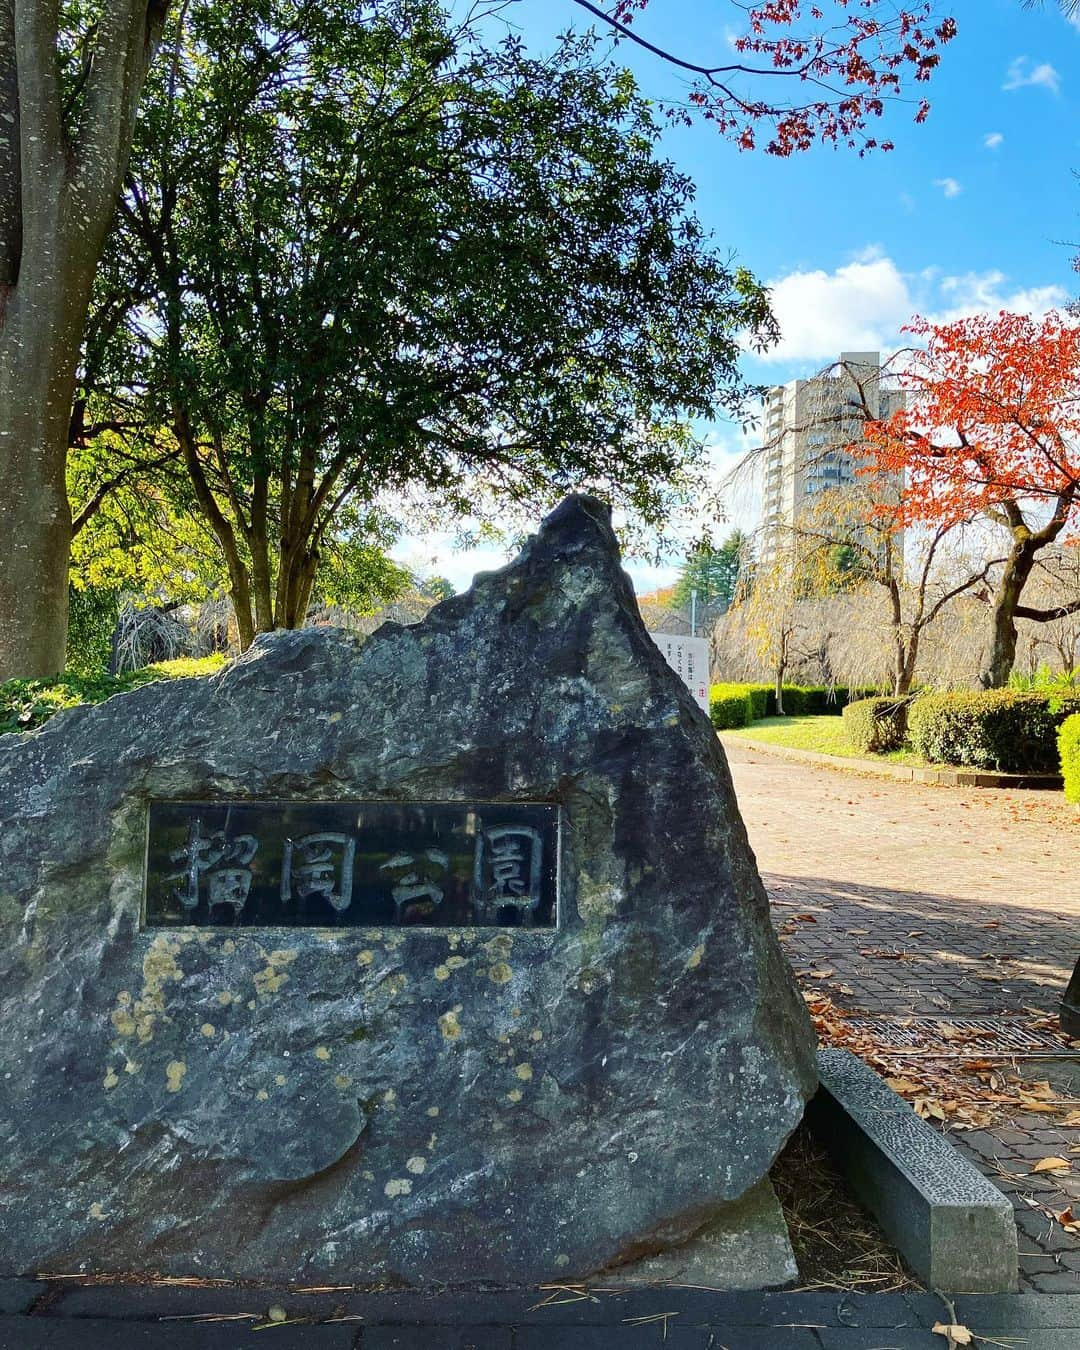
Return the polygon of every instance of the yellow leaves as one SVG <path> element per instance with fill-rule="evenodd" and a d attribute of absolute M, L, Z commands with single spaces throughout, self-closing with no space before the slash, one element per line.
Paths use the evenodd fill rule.
<path fill-rule="evenodd" d="M 1067 1159 L 1054 1156 L 1049 1156 L 1041 1159 L 1032 1170 L 1033 1174 L 1049 1172 L 1057 1173 L 1071 1171 L 1071 1162 Z"/>
<path fill-rule="evenodd" d="M 1071 1234 L 1080 1234 L 1080 1220 L 1074 1213 L 1072 1205 L 1061 1211 L 1051 1211 L 1056 1222 L 1067 1232 Z"/>

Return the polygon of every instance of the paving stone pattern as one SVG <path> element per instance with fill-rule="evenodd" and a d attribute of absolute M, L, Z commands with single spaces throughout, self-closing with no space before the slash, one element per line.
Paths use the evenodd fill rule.
<path fill-rule="evenodd" d="M 889 781 L 783 760 L 724 738 L 739 802 L 788 954 L 804 987 L 824 989 L 844 1009 L 876 1015 L 964 1016 L 1017 1015 L 1029 1008 L 1055 1012 L 1080 948 L 1080 822 L 1058 793 L 946 788 Z M 1020 1233 L 1021 1289 L 1080 1295 L 1080 1241 L 1049 1220 L 1044 1210 L 1080 1209 L 1080 1161 L 1066 1179 L 1030 1171 L 1036 1161 L 1078 1145 L 1080 1131 L 1055 1129 L 1039 1114 L 1024 1114 L 995 1129 L 952 1135 L 959 1148 L 1012 1200 Z M 1023 1069 L 1034 1078 L 1054 1077 L 1068 1067 L 1031 1063 Z"/>
<path fill-rule="evenodd" d="M 0 1350 L 266 1350 L 442 1350 L 886 1350 L 943 1350 L 945 1341 L 931 1332 L 935 1323 L 953 1316 L 976 1334 L 976 1345 L 1023 1345 L 1026 1350 L 1075 1350 L 1080 1340 L 1080 1299 L 1048 1296 L 983 1296 L 956 1300 L 953 1311 L 933 1294 L 851 1295 L 837 1292 L 792 1294 L 723 1294 L 684 1288 L 595 1293 L 585 1298 L 560 1293 L 474 1294 L 427 1297 L 387 1294 L 306 1295 L 268 1288 L 188 1289 L 183 1291 L 100 1286 L 81 1289 L 61 1286 L 47 1290 L 28 1305 L 29 1316 L 0 1316 Z M 249 1320 L 209 1322 L 179 1321 L 192 1313 L 234 1314 L 280 1303 L 293 1321 L 273 1328 Z"/>

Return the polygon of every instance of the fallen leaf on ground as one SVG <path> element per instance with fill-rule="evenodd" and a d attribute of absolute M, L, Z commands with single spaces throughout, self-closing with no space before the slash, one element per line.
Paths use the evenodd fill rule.
<path fill-rule="evenodd" d="M 933 1333 L 947 1338 L 949 1346 L 967 1346 L 973 1344 L 973 1335 L 967 1327 L 961 1324 L 952 1324 L 936 1323 L 932 1329 Z"/>
<path fill-rule="evenodd" d="M 1052 1156 L 1041 1159 L 1032 1170 L 1033 1173 L 1065 1171 L 1071 1170 L 1072 1163 L 1067 1159 Z"/>

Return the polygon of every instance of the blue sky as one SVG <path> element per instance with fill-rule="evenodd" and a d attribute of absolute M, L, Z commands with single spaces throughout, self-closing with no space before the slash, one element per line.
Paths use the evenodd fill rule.
<path fill-rule="evenodd" d="M 744 371 L 754 382 L 777 383 L 815 371 L 846 349 L 896 349 L 900 325 L 916 311 L 936 317 L 999 308 L 1040 310 L 1065 302 L 1080 285 L 1067 242 L 1080 239 L 1080 47 L 1080 21 L 1069 21 L 1047 0 L 1042 10 L 1025 9 L 1018 0 L 938 0 L 940 11 L 955 16 L 960 29 L 926 91 L 933 108 L 925 125 L 914 125 L 911 106 L 894 104 L 881 125 L 897 148 L 860 159 L 853 151 L 819 148 L 785 160 L 736 150 L 706 124 L 665 129 L 662 152 L 698 183 L 697 212 L 724 248 L 771 286 L 784 340 L 765 362 L 747 357 Z M 643 36 L 696 61 L 727 61 L 742 12 L 730 0 L 653 0 L 634 25 Z M 535 53 L 550 49 L 560 30 L 592 26 L 588 15 L 568 0 L 518 0 L 502 11 Z M 408 542 L 403 553 L 463 586 L 476 568 L 500 565 L 500 553 L 452 554 L 442 538 Z M 613 59 L 632 68 L 644 93 L 659 100 L 684 94 L 687 82 L 664 63 L 626 42 L 611 48 Z M 736 427 L 708 427 L 719 474 L 737 459 L 745 444 Z M 728 505 L 732 522 L 752 527 L 757 513 L 753 488 L 734 493 Z M 675 575 L 675 559 L 669 568 L 630 565 L 638 590 L 665 583 Z"/>

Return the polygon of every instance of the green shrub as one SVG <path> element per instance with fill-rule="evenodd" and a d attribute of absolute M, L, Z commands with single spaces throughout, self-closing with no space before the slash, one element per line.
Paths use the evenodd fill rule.
<path fill-rule="evenodd" d="M 1055 773 L 1058 765 L 1056 738 L 1059 726 L 1071 713 L 1080 712 L 1080 695 L 1027 692 L 1006 689 L 980 692 L 959 692 L 922 695 L 914 701 L 907 716 L 910 745 L 919 754 L 932 762 L 1018 773 Z"/>
<path fill-rule="evenodd" d="M 1009 677 L 1008 687 L 1012 689 L 1050 693 L 1067 693 L 1080 692 L 1080 670 L 1074 670 L 1053 672 L 1044 662 L 1033 675 L 1023 675 L 1015 671 Z"/>
<path fill-rule="evenodd" d="M 226 657 L 218 654 L 201 659 L 184 658 L 163 662 L 117 676 L 100 675 L 84 676 L 69 671 L 55 679 L 11 680 L 0 684 L 0 734 L 30 730 L 44 723 L 57 712 L 69 707 L 102 702 L 111 696 L 157 680 L 209 675 L 222 668 Z"/>
<path fill-rule="evenodd" d="M 862 698 L 875 695 L 878 690 L 855 690 L 838 684 L 830 690 L 823 686 L 805 686 L 783 684 L 784 715 L 792 716 L 840 714 L 850 698 Z M 756 683 L 745 684 L 724 683 L 711 686 L 711 697 L 721 690 L 724 697 L 745 694 L 751 698 L 751 721 L 777 715 L 775 688 L 774 684 Z"/>
<path fill-rule="evenodd" d="M 118 591 L 93 587 L 81 589 L 69 586 L 69 622 L 67 640 L 67 674 L 93 678 L 107 673 L 110 662 L 113 636 L 120 610 L 120 595 Z"/>
<path fill-rule="evenodd" d="M 761 684 L 720 683 L 710 686 L 710 699 L 744 697 L 750 700 L 750 721 L 757 720 L 772 715 L 775 698 L 772 686 Z"/>
<path fill-rule="evenodd" d="M 759 720 L 771 715 L 775 712 L 775 692 L 772 686 L 764 684 L 748 684 L 742 687 L 750 699 L 753 720 Z"/>
<path fill-rule="evenodd" d="M 843 708 L 842 716 L 845 735 L 854 749 L 864 753 L 883 753 L 900 748 L 905 740 L 909 699 L 879 696 L 859 699 L 849 703 Z"/>
<path fill-rule="evenodd" d="M 739 728 L 749 725 L 753 717 L 753 709 L 752 698 L 745 686 L 718 684 L 710 687 L 710 714 L 713 725 L 718 730 Z"/>
<path fill-rule="evenodd" d="M 1069 801 L 1080 804 L 1080 713 L 1073 713 L 1062 722 L 1058 732 L 1058 743 L 1061 771 L 1064 781 L 1065 798 Z"/>

